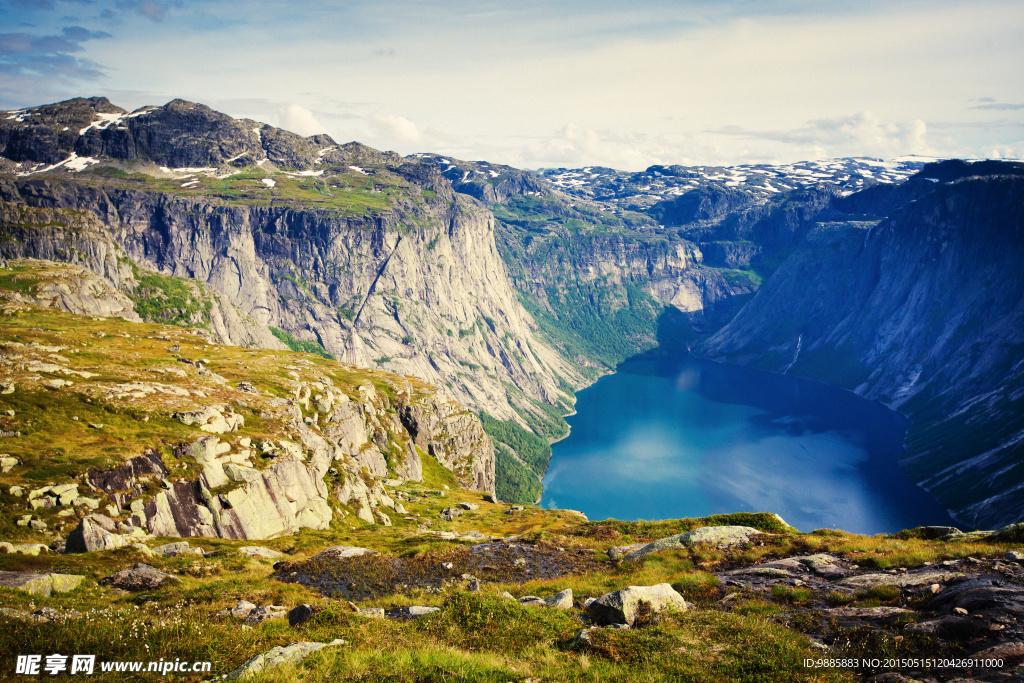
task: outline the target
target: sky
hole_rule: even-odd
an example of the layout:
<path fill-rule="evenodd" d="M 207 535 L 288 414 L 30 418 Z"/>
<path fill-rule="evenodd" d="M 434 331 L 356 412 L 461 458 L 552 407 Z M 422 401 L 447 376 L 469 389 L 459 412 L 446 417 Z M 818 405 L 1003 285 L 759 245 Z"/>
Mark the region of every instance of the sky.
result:
<path fill-rule="evenodd" d="M 887 159 L 911 154 L 940 157 L 1023 158 L 1024 149 L 1024 3 L 1019 0 L 853 0 L 844 4 L 819 0 L 649 0 L 643 3 L 602 0 L 340 0 L 336 1 L 172 0 L 0 0 L 0 109 L 7 110 L 98 94 L 129 110 L 181 98 L 203 103 L 232 116 L 251 118 L 307 135 L 325 132 L 341 143 L 353 140 L 398 153 L 435 152 L 468 160 L 486 160 L 522 168 L 603 166 L 638 171 L 652 164 L 731 165 L 866 156 Z"/>

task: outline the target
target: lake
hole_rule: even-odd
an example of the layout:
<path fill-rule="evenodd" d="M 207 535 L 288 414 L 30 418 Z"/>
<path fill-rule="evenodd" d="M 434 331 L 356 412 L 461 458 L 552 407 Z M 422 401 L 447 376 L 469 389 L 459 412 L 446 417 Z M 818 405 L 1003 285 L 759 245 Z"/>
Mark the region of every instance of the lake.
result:
<path fill-rule="evenodd" d="M 938 503 L 909 481 L 898 465 L 908 424 L 906 418 L 880 404 L 816 381 L 675 355 L 633 358 L 577 395 L 576 414 L 567 418 L 571 435 L 554 445 L 541 506 L 581 510 L 591 519 L 656 520 L 734 512 L 774 512 L 802 531 L 830 527 L 867 535 L 926 525 L 955 525 Z"/>

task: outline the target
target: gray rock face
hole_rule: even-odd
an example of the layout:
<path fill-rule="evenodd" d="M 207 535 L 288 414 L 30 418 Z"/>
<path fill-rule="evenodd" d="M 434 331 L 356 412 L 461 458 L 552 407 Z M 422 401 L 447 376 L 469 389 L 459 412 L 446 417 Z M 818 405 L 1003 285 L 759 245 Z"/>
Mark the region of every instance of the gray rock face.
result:
<path fill-rule="evenodd" d="M 717 527 L 703 527 L 692 531 L 658 540 L 622 556 L 622 561 L 631 561 L 652 553 L 673 549 L 685 548 L 698 543 L 706 543 L 721 548 L 745 544 L 760 537 L 764 533 L 752 528 L 740 526 L 721 526 Z"/>
<path fill-rule="evenodd" d="M 297 643 L 283 647 L 277 646 L 266 652 L 255 656 L 227 675 L 227 680 L 242 680 L 250 678 L 267 669 L 285 664 L 298 662 L 309 655 L 326 647 L 335 646 L 344 644 L 344 640 L 336 639 L 330 643 L 308 642 Z"/>
<path fill-rule="evenodd" d="M 136 541 L 132 539 L 115 533 L 115 523 L 108 517 L 98 514 L 92 514 L 82 519 L 79 525 L 69 534 L 65 547 L 66 552 L 73 553 L 80 553 L 114 549 L 127 546 Z"/>
<path fill-rule="evenodd" d="M 438 200 L 424 204 L 399 201 L 378 214 L 353 216 L 329 211 L 283 207 L 227 206 L 208 197 L 164 196 L 114 188 L 100 195 L 76 185 L 34 179 L 31 189 L 20 180 L 3 188 L 0 200 L 42 208 L 85 207 L 106 224 L 109 235 L 101 240 L 78 238 L 81 248 L 44 249 L 30 232 L 13 255 L 71 260 L 91 251 L 87 243 L 98 242 L 121 249 L 143 268 L 198 279 L 217 291 L 211 329 L 225 340 L 240 344 L 255 334 L 235 328 L 247 317 L 263 327 L 275 325 L 302 340 L 318 340 L 337 358 L 360 365 L 381 367 L 447 387 L 458 402 L 508 420 L 514 416 L 502 382 L 512 383 L 534 399 L 551 404 L 566 400 L 555 378 L 556 374 L 581 385 L 581 375 L 535 334 L 536 325 L 517 300 L 496 247 L 492 215 L 476 201 L 453 192 L 448 182 L 426 166 L 409 162 L 396 168 L 409 183 L 408 191 L 418 197 L 423 191 L 434 192 Z M 309 292 L 299 292 L 286 275 L 297 269 L 307 274 Z M 280 349 L 280 342 L 260 337 L 257 345 Z M 71 236 L 57 229 L 51 242 L 60 243 Z M 465 364 L 474 364 L 481 369 L 466 377 Z M 339 308 L 354 312 L 350 320 L 336 314 Z M 398 312 L 395 300 L 404 302 Z"/>
<path fill-rule="evenodd" d="M 837 582 L 841 585 L 857 588 L 869 588 L 879 585 L 895 585 L 903 588 L 910 587 L 927 586 L 933 584 L 943 584 L 963 576 L 961 572 L 939 571 L 930 571 L 903 575 L 879 574 L 865 574 L 848 577 Z"/>
<path fill-rule="evenodd" d="M 573 605 L 573 594 L 572 589 L 566 589 L 544 600 L 546 606 L 558 609 L 571 609 Z"/>
<path fill-rule="evenodd" d="M 24 591 L 34 595 L 49 597 L 53 592 L 64 593 L 72 590 L 80 585 L 85 578 L 84 576 L 55 573 L 45 573 L 15 572 L 1 571 L 0 576 L 0 586 Z"/>
<path fill-rule="evenodd" d="M 149 565 L 140 563 L 99 580 L 101 584 L 132 592 L 155 590 L 169 583 L 176 583 L 181 582 L 178 578 L 160 571 Z"/>
<path fill-rule="evenodd" d="M 653 614 L 666 609 L 674 609 L 678 611 L 685 611 L 691 607 L 679 593 L 674 590 L 668 583 L 647 587 L 632 586 L 602 596 L 590 604 L 587 609 L 590 618 L 599 625 L 622 624 L 632 626 L 636 619 L 641 602 L 648 603 Z"/>

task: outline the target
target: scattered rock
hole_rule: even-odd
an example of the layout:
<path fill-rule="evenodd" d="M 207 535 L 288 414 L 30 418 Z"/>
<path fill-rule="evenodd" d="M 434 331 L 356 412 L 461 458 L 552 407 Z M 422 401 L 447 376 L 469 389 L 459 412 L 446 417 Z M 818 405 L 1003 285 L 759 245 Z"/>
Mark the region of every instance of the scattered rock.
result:
<path fill-rule="evenodd" d="M 49 597 L 52 592 L 65 593 L 75 589 L 84 580 L 85 576 L 53 573 L 8 572 L 4 571 L 0 573 L 0 586 L 25 591 L 31 594 Z"/>
<path fill-rule="evenodd" d="M 241 600 L 236 605 L 229 609 L 221 611 L 225 614 L 230 614 L 233 618 L 243 619 L 249 615 L 257 607 L 255 604 L 245 600 Z"/>
<path fill-rule="evenodd" d="M 575 635 L 570 644 L 575 647 L 588 646 L 592 644 L 591 629 L 580 629 Z"/>
<path fill-rule="evenodd" d="M 623 546 L 615 546 L 608 549 L 607 554 L 612 561 L 617 562 L 627 555 L 636 551 L 648 545 L 644 543 L 637 543 Z"/>
<path fill-rule="evenodd" d="M 178 578 L 160 571 L 149 565 L 140 563 L 99 580 L 101 585 L 106 585 L 131 592 L 137 592 L 157 589 L 169 583 L 176 583 L 181 582 Z"/>
<path fill-rule="evenodd" d="M 463 514 L 463 511 L 457 508 L 447 507 L 440 512 L 440 518 L 444 521 L 450 522 Z"/>
<path fill-rule="evenodd" d="M 571 589 L 566 589 L 544 600 L 546 606 L 558 609 L 571 609 L 573 605 L 573 593 Z"/>
<path fill-rule="evenodd" d="M 177 557 L 188 554 L 195 554 L 202 555 L 204 551 L 200 548 L 196 547 L 191 547 L 186 540 L 181 542 L 176 542 L 163 545 L 152 548 L 151 552 L 156 555 L 167 558 Z"/>
<path fill-rule="evenodd" d="M 269 619 L 286 617 L 288 613 L 284 607 L 272 605 L 256 607 L 249 612 L 244 621 L 245 625 L 253 626 L 257 625 Z"/>
<path fill-rule="evenodd" d="M 0 607 L 0 615 L 20 620 L 35 623 L 47 623 L 51 620 L 44 616 L 38 615 L 24 611 L 4 607 Z"/>
<path fill-rule="evenodd" d="M 320 559 L 346 558 L 360 556 L 368 554 L 375 554 L 375 551 L 365 548 L 343 545 L 339 545 L 324 550 L 318 553 L 311 559 L 315 560 Z"/>
<path fill-rule="evenodd" d="M 321 609 L 308 604 L 302 604 L 290 610 L 287 614 L 290 627 L 297 627 L 307 622 L 315 614 Z"/>
<path fill-rule="evenodd" d="M 745 544 L 764 534 L 756 529 L 743 526 L 717 526 L 699 528 L 692 531 L 658 540 L 629 553 L 623 557 L 623 561 L 631 561 L 652 553 L 674 549 L 685 548 L 698 543 L 706 543 L 711 544 L 718 548 L 723 548 Z"/>
<path fill-rule="evenodd" d="M 936 583 L 942 584 L 963 576 L 962 573 L 943 571 L 927 571 L 903 574 L 882 574 L 876 573 L 851 576 L 840 580 L 837 584 L 854 588 L 870 588 L 880 585 L 894 585 L 903 588 L 929 586 Z"/>
<path fill-rule="evenodd" d="M 258 546 L 245 546 L 238 549 L 240 553 L 250 557 L 261 559 L 278 559 L 286 556 L 285 554 L 275 550 Z"/>
<path fill-rule="evenodd" d="M 237 385 L 237 389 L 242 392 L 254 395 L 259 395 L 260 393 L 258 389 L 249 381 L 242 381 Z"/>
<path fill-rule="evenodd" d="M 648 603 L 653 614 L 665 609 L 688 610 L 691 606 L 667 582 L 648 587 L 631 586 L 602 596 L 589 605 L 587 609 L 590 618 L 598 625 L 623 624 L 632 626 L 635 621 L 641 602 Z"/>

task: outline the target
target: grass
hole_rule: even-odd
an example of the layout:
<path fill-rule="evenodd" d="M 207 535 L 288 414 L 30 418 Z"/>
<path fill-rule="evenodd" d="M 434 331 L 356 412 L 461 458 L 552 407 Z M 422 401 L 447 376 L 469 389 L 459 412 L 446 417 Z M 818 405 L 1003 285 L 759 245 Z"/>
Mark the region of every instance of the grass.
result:
<path fill-rule="evenodd" d="M 166 276 L 136 268 L 133 269 L 138 284 L 131 294 L 136 313 L 145 321 L 184 326 L 196 326 L 205 327 L 209 326 L 212 307 L 211 297 L 203 291 L 198 283 L 182 278 Z"/>
<path fill-rule="evenodd" d="M 274 336 L 281 341 L 293 351 L 300 353 L 312 353 L 333 361 L 335 358 L 332 354 L 328 353 L 324 347 L 318 342 L 299 340 L 287 332 L 278 328 L 270 326 L 269 329 Z"/>

